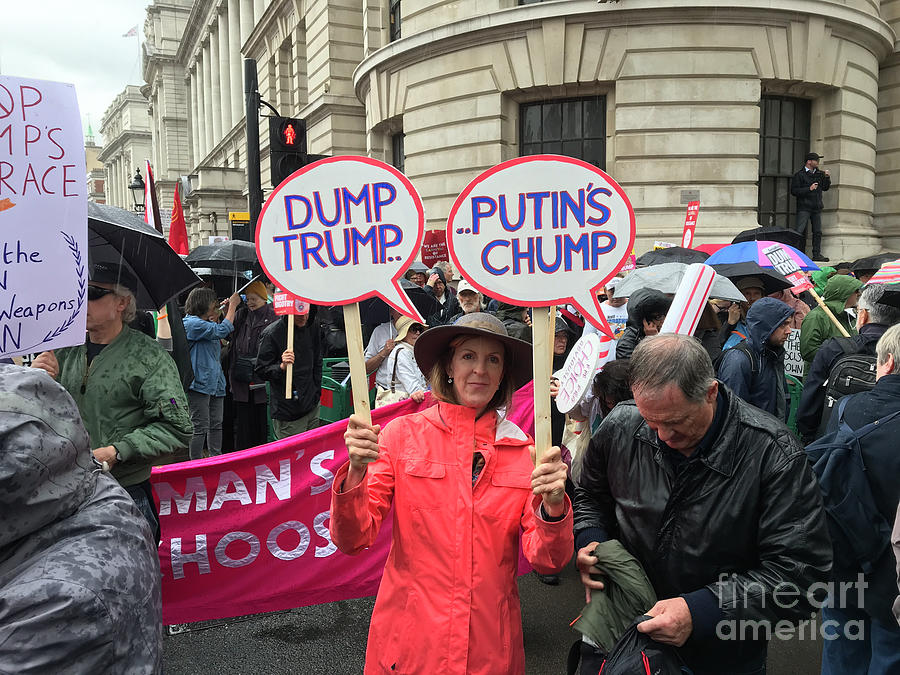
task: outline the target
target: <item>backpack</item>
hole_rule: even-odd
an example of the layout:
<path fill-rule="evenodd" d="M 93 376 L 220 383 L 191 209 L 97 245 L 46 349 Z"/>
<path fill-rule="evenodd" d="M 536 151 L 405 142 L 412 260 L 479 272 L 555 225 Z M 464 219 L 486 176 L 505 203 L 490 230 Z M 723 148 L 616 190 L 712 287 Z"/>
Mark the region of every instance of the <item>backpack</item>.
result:
<path fill-rule="evenodd" d="M 835 337 L 844 354 L 839 358 L 830 371 L 826 386 L 825 398 L 818 433 L 820 437 L 826 433 L 829 420 L 837 402 L 847 395 L 871 390 L 875 385 L 876 378 L 877 360 L 876 356 L 860 351 L 867 348 L 858 346 L 853 340 L 842 337 Z"/>
<path fill-rule="evenodd" d="M 730 348 L 718 354 L 713 362 L 714 371 L 718 374 L 725 355 L 732 351 L 738 351 L 743 353 L 749 358 L 751 365 L 751 382 L 760 371 L 760 365 L 758 356 L 746 341 L 747 340 L 743 340 Z"/>
<path fill-rule="evenodd" d="M 600 660 L 599 671 L 604 675 L 680 675 L 691 672 L 686 668 L 674 647 L 658 642 L 637 630 L 637 624 L 652 617 L 645 615 L 636 619 L 620 638 L 608 655 Z M 593 672 L 595 665 L 583 662 L 581 673 Z"/>
<path fill-rule="evenodd" d="M 806 452 L 818 481 L 823 500 L 829 532 L 834 546 L 833 576 L 838 579 L 855 579 L 859 570 L 867 574 L 871 574 L 890 543 L 891 527 L 877 508 L 867 477 L 859 442 L 872 431 L 898 417 L 900 409 L 855 431 L 842 418 L 849 398 L 840 399 L 837 409 L 839 429 L 806 446 Z"/>

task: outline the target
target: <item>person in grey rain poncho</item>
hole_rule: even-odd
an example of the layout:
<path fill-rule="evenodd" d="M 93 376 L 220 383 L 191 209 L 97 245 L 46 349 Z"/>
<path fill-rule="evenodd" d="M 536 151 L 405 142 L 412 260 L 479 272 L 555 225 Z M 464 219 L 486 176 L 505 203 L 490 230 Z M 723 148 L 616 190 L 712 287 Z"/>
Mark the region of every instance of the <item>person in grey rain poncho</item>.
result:
<path fill-rule="evenodd" d="M 162 665 L 162 637 L 160 571 L 156 547 L 148 524 L 127 492 L 93 459 L 88 437 L 73 399 L 42 370 L 0 365 L 0 673 L 33 674 L 42 673 L 159 673 Z"/>

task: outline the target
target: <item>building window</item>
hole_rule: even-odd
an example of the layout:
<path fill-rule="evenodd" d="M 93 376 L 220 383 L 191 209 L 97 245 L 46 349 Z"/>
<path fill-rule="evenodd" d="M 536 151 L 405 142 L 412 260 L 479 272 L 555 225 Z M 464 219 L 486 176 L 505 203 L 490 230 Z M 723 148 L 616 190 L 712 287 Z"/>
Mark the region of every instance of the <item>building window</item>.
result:
<path fill-rule="evenodd" d="M 583 160 L 605 169 L 606 109 L 604 95 L 585 98 L 525 104 L 520 105 L 520 155 L 549 154 L 565 155 Z"/>
<path fill-rule="evenodd" d="M 404 172 L 405 160 L 404 141 L 405 135 L 402 131 L 391 135 L 392 154 L 392 158 L 391 162 L 394 167 L 398 169 L 401 173 Z"/>
<path fill-rule="evenodd" d="M 809 100 L 774 96 L 763 96 L 760 102 L 760 129 L 758 207 L 758 221 L 761 226 L 785 228 L 792 224 L 796 210 L 796 201 L 790 194 L 791 176 L 804 164 L 804 156 L 809 152 L 811 105 Z"/>
<path fill-rule="evenodd" d="M 401 38 L 401 4 L 400 0 L 389 0 L 389 41 L 392 42 Z"/>

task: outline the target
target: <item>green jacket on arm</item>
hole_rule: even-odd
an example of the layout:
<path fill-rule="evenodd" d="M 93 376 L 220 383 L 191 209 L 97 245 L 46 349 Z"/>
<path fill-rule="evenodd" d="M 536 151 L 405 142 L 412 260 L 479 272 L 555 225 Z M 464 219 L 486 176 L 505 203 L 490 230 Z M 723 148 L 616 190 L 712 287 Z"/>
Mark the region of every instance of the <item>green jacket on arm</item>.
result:
<path fill-rule="evenodd" d="M 112 474 L 123 487 L 138 484 L 148 479 L 155 459 L 189 445 L 193 430 L 186 398 L 175 362 L 154 340 L 126 326 L 119 335 L 96 356 L 88 369 L 86 345 L 55 350 L 59 365 L 59 380 L 76 402 L 91 440 L 92 449 L 113 445 L 123 459 L 112 467 Z"/>

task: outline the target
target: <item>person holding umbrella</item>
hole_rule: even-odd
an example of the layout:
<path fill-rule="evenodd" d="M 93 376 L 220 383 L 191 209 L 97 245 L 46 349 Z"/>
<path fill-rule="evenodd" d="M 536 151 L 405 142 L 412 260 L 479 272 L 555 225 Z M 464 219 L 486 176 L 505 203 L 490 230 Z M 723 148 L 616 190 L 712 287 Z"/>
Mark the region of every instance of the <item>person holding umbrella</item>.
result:
<path fill-rule="evenodd" d="M 63 386 L 75 400 L 90 438 L 94 457 L 124 487 L 147 520 L 159 542 L 159 521 L 149 479 L 152 466 L 161 457 L 188 446 L 193 430 L 186 398 L 175 363 L 165 350 L 154 340 L 126 325 L 135 315 L 137 279 L 123 266 L 94 264 L 87 288 L 86 344 L 40 354 L 31 365 L 46 371 Z"/>

